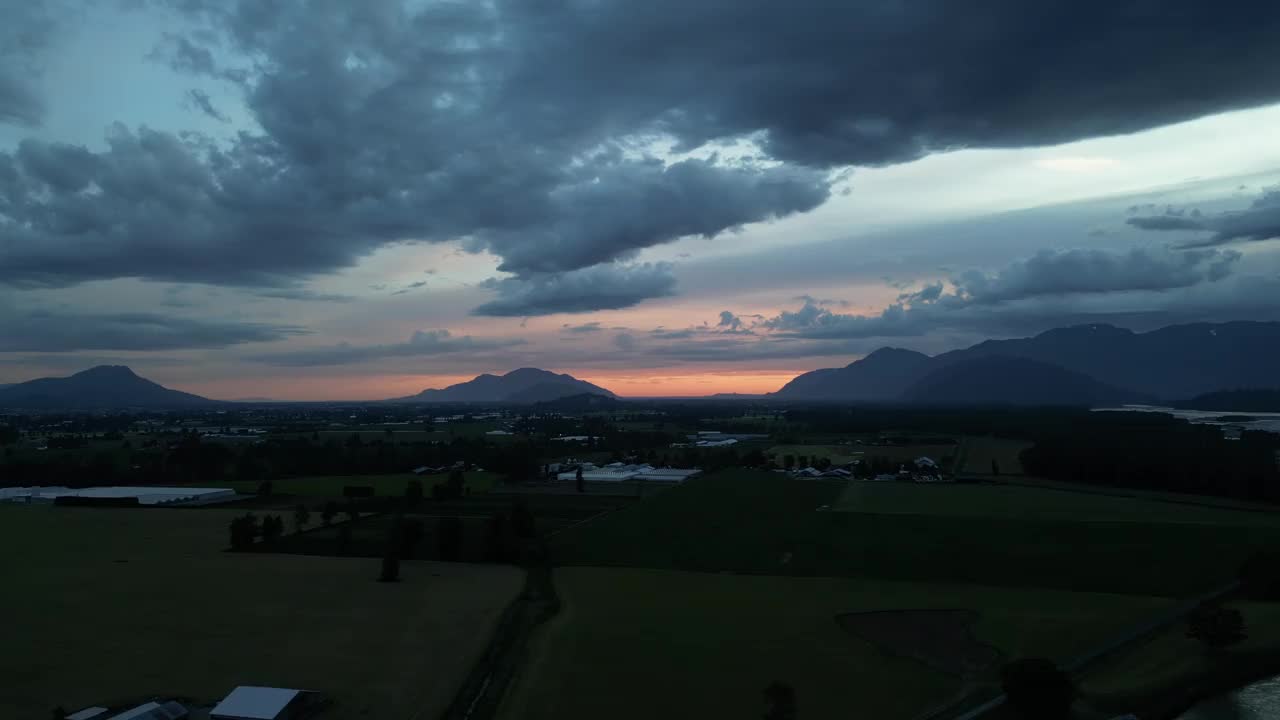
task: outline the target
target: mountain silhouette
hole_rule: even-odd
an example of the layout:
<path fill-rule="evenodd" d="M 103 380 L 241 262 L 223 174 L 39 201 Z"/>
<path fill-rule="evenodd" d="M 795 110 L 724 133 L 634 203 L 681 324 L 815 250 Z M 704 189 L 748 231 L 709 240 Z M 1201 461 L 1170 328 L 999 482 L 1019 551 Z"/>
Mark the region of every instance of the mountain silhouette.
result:
<path fill-rule="evenodd" d="M 176 409 L 218 405 L 218 401 L 211 400 L 197 395 L 169 389 L 139 376 L 126 366 L 103 365 L 94 367 L 67 377 L 37 379 L 0 389 L 0 407 L 39 410 L 124 409 L 131 408 L 162 409 Z"/>
<path fill-rule="evenodd" d="M 1001 357 L 1031 360 L 1090 378 L 1101 385 L 1151 399 L 1182 400 L 1229 387 L 1274 387 L 1280 384 L 1280 370 L 1274 358 L 1280 357 L 1280 322 L 1231 322 L 1176 325 L 1141 333 L 1105 324 L 1092 324 L 1053 329 L 1028 338 L 987 341 L 932 357 L 907 350 L 883 348 L 845 367 L 818 370 L 798 376 L 773 395 L 778 399 L 878 402 L 906 401 L 904 394 L 917 382 L 942 368 L 981 358 Z M 1045 372 L 1041 377 L 1047 382 L 1052 379 Z M 1047 388 L 1041 396 L 1053 396 Z"/>
<path fill-rule="evenodd" d="M 471 380 L 441 389 L 429 389 L 398 401 L 433 402 L 503 402 L 529 404 L 548 401 L 586 393 L 614 397 L 612 392 L 588 382 L 577 379 L 567 374 L 559 374 L 535 368 L 521 368 L 502 375 L 482 374 Z"/>
<path fill-rule="evenodd" d="M 932 360 L 929 356 L 915 351 L 886 347 L 875 351 L 865 357 L 842 368 L 820 369 L 796 377 L 777 392 L 775 396 L 789 399 L 822 400 L 856 400 L 870 402 L 891 402 L 899 400 L 905 390 L 929 372 Z"/>
<path fill-rule="evenodd" d="M 1050 364 L 1024 358 L 1001 356 L 989 356 L 969 359 L 945 365 L 931 372 L 903 392 L 901 399 L 906 403 L 934 405 L 996 405 L 1075 406 L 1093 407 L 1153 401 L 1151 397 L 1102 383 L 1086 375 Z"/>

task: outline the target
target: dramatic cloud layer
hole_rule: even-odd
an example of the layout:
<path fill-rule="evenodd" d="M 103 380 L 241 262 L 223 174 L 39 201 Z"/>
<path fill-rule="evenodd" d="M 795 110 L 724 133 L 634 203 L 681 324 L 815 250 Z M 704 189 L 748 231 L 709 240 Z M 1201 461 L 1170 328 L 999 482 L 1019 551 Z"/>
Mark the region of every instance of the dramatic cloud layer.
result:
<path fill-rule="evenodd" d="M 1145 230 L 1168 231 L 1192 231 L 1212 233 L 1210 237 L 1203 240 L 1186 243 L 1184 247 L 1199 247 L 1225 244 L 1236 241 L 1257 241 L 1280 238 L 1280 190 L 1271 190 L 1258 197 L 1247 209 L 1208 216 L 1197 211 L 1187 212 L 1171 209 L 1162 215 L 1132 217 L 1126 221 L 1131 225 Z"/>
<path fill-rule="evenodd" d="M 956 147 L 1014 147 L 1128 132 L 1280 98 L 1280 54 L 1272 52 L 1280 6 L 1260 2 L 1228 11 L 1199 2 L 1001 1 L 979 13 L 942 0 L 914 4 L 657 0 L 639 14 L 629 1 L 400 4 L 391 0 L 351 3 L 173 0 L 172 7 L 203 27 L 200 32 L 156 38 L 155 60 L 239 92 L 254 125 L 220 143 L 195 135 L 116 127 L 102 152 L 32 139 L 0 157 L 0 283 L 57 286 L 114 277 L 272 286 L 347 266 L 381 246 L 396 242 L 463 240 L 469 249 L 492 251 L 515 278 L 494 285 L 502 297 L 479 312 L 506 315 L 618 308 L 670 291 L 669 285 L 612 292 L 569 291 L 573 272 L 632 257 L 638 250 L 688 235 L 714 237 L 742 225 L 812 210 L 829 198 L 833 168 L 901 162 Z M 13 73 L 0 75 L 0 122 L 33 122 L 39 111 Z M 228 117 L 203 90 L 191 90 L 186 101 L 210 118 Z"/>
<path fill-rule="evenodd" d="M 1233 251 L 1209 250 L 1174 251 L 1138 249 L 1122 252 L 1077 249 L 1062 251 L 1043 251 L 991 274 L 969 270 L 952 279 L 953 292 L 945 293 L 943 283 L 931 283 L 918 291 L 904 294 L 878 314 L 866 315 L 837 313 L 825 304 L 808 297 L 798 311 L 784 311 L 759 323 L 763 328 L 792 337 L 815 339 L 854 339 L 918 335 L 949 327 L 983 328 L 984 323 L 1003 326 L 1019 312 L 999 307 L 1032 301 L 1092 298 L 1122 293 L 1167 291 L 1216 282 L 1229 276 L 1242 255 Z M 1042 303 L 1025 306 L 1042 322 L 1054 312 Z M 1070 313 L 1059 306 L 1060 316 Z"/>
<path fill-rule="evenodd" d="M 221 348 L 246 343 L 277 341 L 306 332 L 300 328 L 277 325 L 182 318 L 146 313 L 88 314 L 48 311 L 20 313 L 0 312 L 0 352 L 28 351 L 33 352 L 67 352 L 85 350 L 139 351 Z"/>
<path fill-rule="evenodd" d="M 406 343 L 361 346 L 344 343 L 334 346 L 260 355 L 251 359 L 271 365 L 300 367 L 342 365 L 389 358 L 422 357 L 455 353 L 476 353 L 524 344 L 522 339 L 499 339 L 477 338 L 469 335 L 454 336 L 447 330 L 416 331 Z"/>
<path fill-rule="evenodd" d="M 668 264 L 643 264 L 630 266 L 603 265 L 569 272 L 487 280 L 485 287 L 497 291 L 499 298 L 483 304 L 473 311 L 478 315 L 522 317 L 563 313 L 578 313 L 604 309 L 618 309 L 633 306 L 647 299 L 671 295 L 674 291 L 675 279 Z"/>

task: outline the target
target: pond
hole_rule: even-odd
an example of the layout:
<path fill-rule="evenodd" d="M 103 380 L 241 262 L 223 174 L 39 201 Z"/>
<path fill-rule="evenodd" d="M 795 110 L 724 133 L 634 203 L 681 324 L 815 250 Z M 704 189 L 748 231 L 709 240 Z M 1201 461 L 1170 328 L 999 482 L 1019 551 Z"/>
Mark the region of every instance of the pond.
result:
<path fill-rule="evenodd" d="M 1255 683 L 1240 689 L 1199 703 L 1178 718 L 1178 720 L 1268 720 L 1280 717 L 1280 676 Z"/>

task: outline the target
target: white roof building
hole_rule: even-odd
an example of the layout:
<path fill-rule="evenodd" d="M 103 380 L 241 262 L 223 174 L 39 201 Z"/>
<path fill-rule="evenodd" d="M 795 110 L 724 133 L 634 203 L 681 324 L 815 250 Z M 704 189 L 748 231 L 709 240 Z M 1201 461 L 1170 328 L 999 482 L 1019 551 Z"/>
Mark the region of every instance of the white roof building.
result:
<path fill-rule="evenodd" d="M 170 701 L 165 703 L 149 702 L 118 714 L 111 717 L 110 720 L 181 720 L 189 715 L 186 708 L 176 702 Z"/>
<path fill-rule="evenodd" d="M 61 497 L 72 497 L 106 499 L 117 499 L 137 498 L 140 505 L 160 505 L 177 503 L 222 501 L 234 499 L 237 495 L 233 489 L 221 488 L 160 487 L 147 486 L 141 487 L 119 486 L 95 487 L 77 489 L 51 486 L 47 487 L 22 487 L 0 488 L 0 502 L 50 503 Z"/>
<path fill-rule="evenodd" d="M 210 711 L 210 720 L 276 720 L 287 717 L 290 709 L 302 695 L 302 690 L 255 686 L 238 686 Z"/>
<path fill-rule="evenodd" d="M 106 715 L 109 711 L 107 708 L 95 706 L 83 709 L 66 716 L 65 720 L 96 720 Z"/>

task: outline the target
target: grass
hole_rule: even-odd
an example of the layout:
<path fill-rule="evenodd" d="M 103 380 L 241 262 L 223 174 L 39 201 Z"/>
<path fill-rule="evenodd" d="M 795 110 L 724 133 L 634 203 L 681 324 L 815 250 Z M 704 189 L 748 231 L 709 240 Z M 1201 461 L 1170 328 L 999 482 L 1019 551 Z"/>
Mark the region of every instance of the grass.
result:
<path fill-rule="evenodd" d="M 836 504 L 846 485 L 842 482 L 791 480 L 773 472 L 727 471 L 694 479 L 626 510 L 557 536 L 551 545 L 559 564 L 640 567 L 712 572 L 876 578 L 891 580 L 1018 586 L 1144 595 L 1183 596 L 1206 590 L 1232 578 L 1239 564 L 1255 549 L 1280 544 L 1280 527 L 1255 513 L 1238 513 L 1239 522 L 1172 522 L 1155 515 L 1153 521 L 1072 520 L 1032 516 L 971 516 L 942 512 L 917 514 L 816 511 L 820 506 Z M 954 486 L 944 492 L 986 491 L 982 486 Z M 945 510 L 945 502 L 927 506 Z"/>
<path fill-rule="evenodd" d="M 6 591 L 0 595 L 0 614 L 9 619 L 0 661 L 0 717 L 44 717 L 52 707 L 124 702 L 152 695 L 184 696 L 213 703 L 239 683 L 318 689 L 336 700 L 331 718 L 435 716 L 441 712 L 483 648 L 495 619 L 521 586 L 521 573 L 508 567 L 404 562 L 401 584 L 378 584 L 376 560 L 224 553 L 227 522 L 237 512 L 220 510 L 0 507 L 0 544 L 23 550 L 5 563 Z"/>
<path fill-rule="evenodd" d="M 1097 594 L 819 578 L 720 575 L 652 570 L 572 567 L 555 571 L 565 609 L 536 637 L 532 657 L 502 708 L 502 718 L 560 718 L 753 717 L 762 713 L 761 691 L 776 679 L 795 686 L 803 717 L 910 718 L 953 697 L 963 686 L 961 680 L 892 654 L 841 629 L 835 617 L 848 612 L 902 609 L 976 608 L 981 613 L 973 634 L 1010 657 L 1032 654 L 1066 658 L 1085 649 L 1089 644 L 1166 605 L 1163 599 Z"/>
<path fill-rule="evenodd" d="M 322 497 L 343 497 L 344 486 L 372 486 L 376 496 L 403 496 L 409 481 L 418 480 L 423 484 L 424 492 L 428 497 L 434 485 L 446 483 L 448 474 L 424 475 L 420 476 L 412 473 L 385 475 L 317 476 L 272 480 L 273 492 L 277 494 Z M 498 481 L 495 473 L 470 471 L 464 474 L 465 485 L 473 493 L 488 493 Z M 252 494 L 257 493 L 258 483 L 250 482 L 229 481 L 209 484 L 215 487 L 229 487 L 241 493 Z"/>
<path fill-rule="evenodd" d="M 990 475 L 992 470 L 992 460 L 997 461 L 1002 476 L 1008 475 L 1019 476 L 1024 473 L 1019 454 L 1033 444 L 1023 441 L 983 436 L 981 437 L 968 437 L 963 440 L 961 454 L 964 459 L 964 466 L 958 470 L 964 473 L 983 475 Z"/>
<path fill-rule="evenodd" d="M 1253 513 L 1224 508 L 1208 507 L 1143 498 L 1119 497 L 1046 488 L 1006 485 L 931 484 L 886 482 L 852 482 L 832 508 L 837 511 L 880 514 L 898 514 L 1056 520 L 1061 521 L 1100 521 L 1150 523 L 1203 523 L 1233 525 L 1260 525 L 1275 527 L 1280 524 L 1280 514 Z"/>
<path fill-rule="evenodd" d="M 405 517 L 416 517 L 423 522 L 424 537 L 415 550 L 415 557 L 423 559 L 439 559 L 437 531 L 441 516 L 455 516 L 461 518 L 463 534 L 459 558 L 465 562 L 484 562 L 490 517 L 497 512 L 509 513 L 515 502 L 524 502 L 533 514 L 539 535 L 549 535 L 603 512 L 629 505 L 634 502 L 633 498 L 594 495 L 512 494 L 485 494 L 447 502 L 426 502 L 405 512 Z M 350 543 L 339 553 L 339 527 L 314 527 L 304 533 L 284 536 L 273 546 L 272 551 L 312 555 L 336 555 L 382 557 L 395 519 L 391 513 L 378 516 L 362 518 L 351 527 Z"/>
<path fill-rule="evenodd" d="M 1185 623 L 1175 624 L 1136 647 L 1112 657 L 1089 670 L 1080 680 L 1081 693 L 1091 704 L 1105 708 L 1134 708 L 1183 694 L 1190 687 L 1223 672 L 1242 676 L 1226 687 L 1272 675 L 1280 665 L 1280 605 L 1259 603 L 1239 603 L 1232 606 L 1243 612 L 1248 636 L 1246 641 L 1213 657 L 1208 656 L 1198 642 L 1185 637 Z"/>

